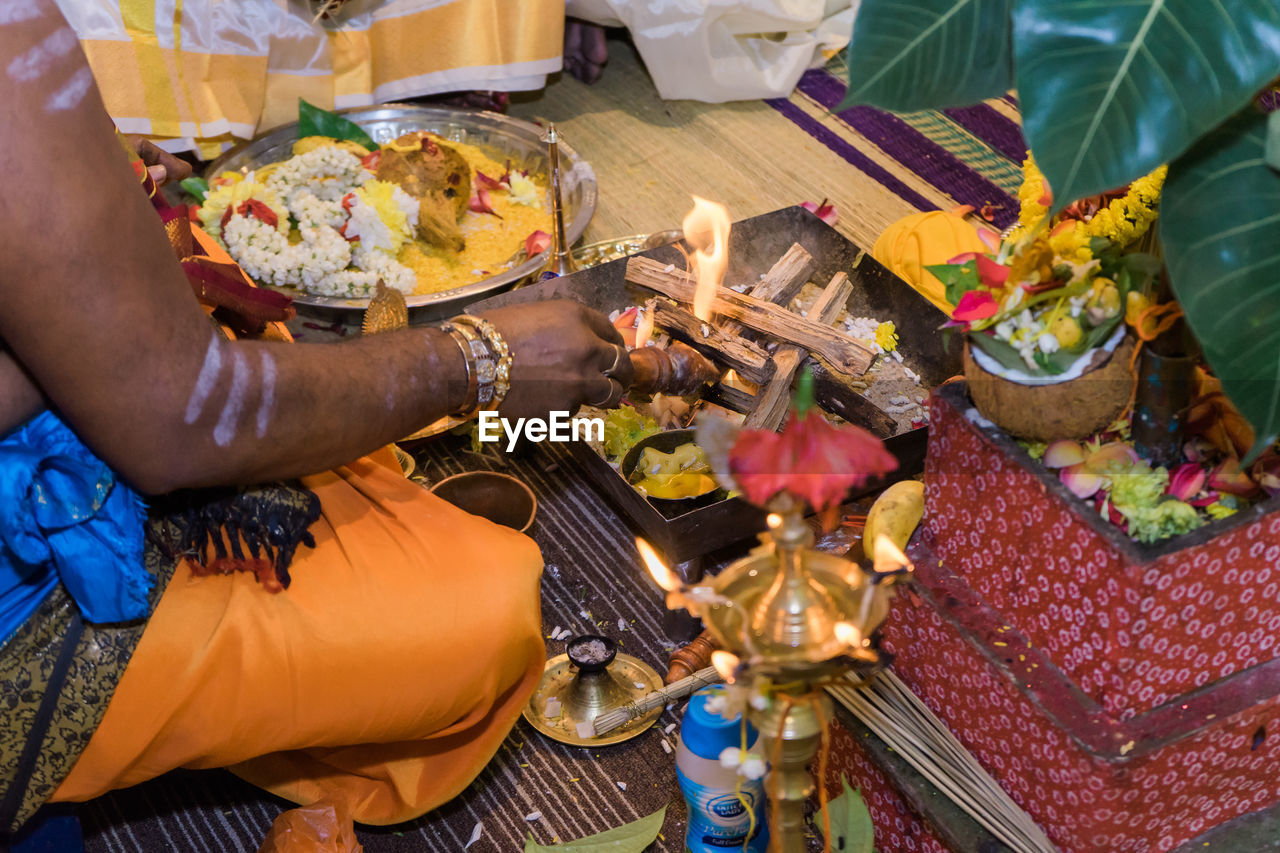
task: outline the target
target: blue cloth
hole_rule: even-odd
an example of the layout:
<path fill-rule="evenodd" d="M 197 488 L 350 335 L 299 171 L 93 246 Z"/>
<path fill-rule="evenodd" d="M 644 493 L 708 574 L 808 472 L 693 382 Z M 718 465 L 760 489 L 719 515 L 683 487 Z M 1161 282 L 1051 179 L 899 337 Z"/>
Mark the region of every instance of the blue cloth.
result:
<path fill-rule="evenodd" d="M 60 581 L 64 585 L 88 622 L 109 623 L 143 618 L 148 613 L 148 594 L 155 580 L 145 567 L 143 557 L 145 507 L 141 499 L 52 412 L 45 411 L 0 439 L 0 638 L 8 639 Z"/>

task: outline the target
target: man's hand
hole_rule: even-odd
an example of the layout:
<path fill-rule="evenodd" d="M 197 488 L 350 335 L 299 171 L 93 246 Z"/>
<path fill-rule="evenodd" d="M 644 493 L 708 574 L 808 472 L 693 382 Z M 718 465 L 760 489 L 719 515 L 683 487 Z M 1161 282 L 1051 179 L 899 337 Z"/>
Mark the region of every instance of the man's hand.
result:
<path fill-rule="evenodd" d="M 147 167 L 148 172 L 157 186 L 163 186 L 169 182 L 179 182 L 192 175 L 192 166 L 180 158 L 160 148 L 141 135 L 127 135 L 127 139 Z"/>
<path fill-rule="evenodd" d="M 620 334 L 603 315 L 574 301 L 556 300 L 515 305 L 486 312 L 483 317 L 492 322 L 508 343 L 513 359 L 511 388 L 500 409 L 504 417 L 544 416 L 551 410 L 575 410 L 582 405 L 616 407 L 633 378 L 630 360 Z"/>

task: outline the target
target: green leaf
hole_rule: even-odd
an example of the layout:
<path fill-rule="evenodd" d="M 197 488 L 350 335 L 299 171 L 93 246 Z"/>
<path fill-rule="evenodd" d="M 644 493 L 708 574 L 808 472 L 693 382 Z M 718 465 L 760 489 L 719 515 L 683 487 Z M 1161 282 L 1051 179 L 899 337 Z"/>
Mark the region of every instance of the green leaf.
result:
<path fill-rule="evenodd" d="M 851 788 L 846 777 L 842 777 L 843 793 L 828 804 L 833 838 L 831 846 L 833 850 L 839 850 L 843 853 L 873 853 L 874 847 L 873 827 L 870 814 L 858 791 Z"/>
<path fill-rule="evenodd" d="M 1055 211 L 1077 199 L 1119 187 L 1186 152 L 1197 139 L 1242 108 L 1265 84 L 1280 74 L 1280 9 L 1274 0 L 1132 0 L 1125 2 L 1082 2 L 1078 0 L 1018 0 L 1013 15 L 1017 86 L 1026 138 L 1053 191 Z"/>
<path fill-rule="evenodd" d="M 1006 369 L 1027 372 L 1029 368 L 1018 352 L 1013 346 L 991 334 L 983 333 L 976 333 L 968 335 L 970 344 L 990 356 Z"/>
<path fill-rule="evenodd" d="M 946 299 L 953 305 L 957 305 L 964 293 L 976 289 L 982 284 L 977 271 L 977 264 L 974 259 L 961 264 L 944 264 L 926 265 L 925 269 L 934 275 L 944 284 Z"/>
<path fill-rule="evenodd" d="M 1010 38 L 1011 0 L 914 0 L 910 4 L 894 0 L 861 0 L 847 55 L 849 87 L 837 110 L 864 104 L 901 112 L 948 106 L 960 106 L 1003 95 L 1013 84 L 1012 48 Z"/>
<path fill-rule="evenodd" d="M 317 107 L 300 98 L 299 109 L 298 137 L 319 136 L 331 137 L 336 139 L 353 141 L 373 151 L 379 147 L 359 125 L 335 113 Z"/>
<path fill-rule="evenodd" d="M 203 177 L 193 176 L 185 179 L 180 182 L 180 186 L 191 195 L 196 198 L 197 202 L 203 203 L 210 189 L 208 182 Z"/>
<path fill-rule="evenodd" d="M 1250 106 L 1214 132 L 1170 167 L 1159 218 L 1160 235 L 1173 290 L 1210 366 L 1223 383 L 1223 390 L 1255 429 L 1260 444 L 1272 442 L 1280 428 L 1280 237 L 1280 174 L 1267 167 L 1264 157 L 1267 118 Z"/>
<path fill-rule="evenodd" d="M 526 839 L 524 853 L 601 853 L 640 853 L 655 841 L 664 821 L 666 806 L 654 813 L 628 824 L 589 837 L 552 846 L 537 845 L 530 832 Z"/>
<path fill-rule="evenodd" d="M 1280 109 L 1268 114 L 1267 133 L 1265 147 L 1265 159 L 1269 167 L 1280 172 Z"/>

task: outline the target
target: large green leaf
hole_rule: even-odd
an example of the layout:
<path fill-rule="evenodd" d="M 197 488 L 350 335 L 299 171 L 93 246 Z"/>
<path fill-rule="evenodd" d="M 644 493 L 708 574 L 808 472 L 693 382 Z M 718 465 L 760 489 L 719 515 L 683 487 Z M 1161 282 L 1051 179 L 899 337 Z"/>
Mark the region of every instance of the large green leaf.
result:
<path fill-rule="evenodd" d="M 298 137 L 323 136 L 355 142 L 371 150 L 375 150 L 378 146 L 360 126 L 342 116 L 315 106 L 300 98 L 299 109 Z"/>
<path fill-rule="evenodd" d="M 845 853 L 874 853 L 873 825 L 869 811 L 858 791 L 851 788 L 846 777 L 842 777 L 843 793 L 828 804 L 830 814 L 832 835 L 831 848 Z"/>
<path fill-rule="evenodd" d="M 539 845 L 533 839 L 532 834 L 527 835 L 523 853 L 640 853 L 654 842 L 664 822 L 666 806 L 654 813 L 628 824 L 589 837 L 552 846 Z"/>
<path fill-rule="evenodd" d="M 1013 16 L 1017 84 L 1026 138 L 1053 191 L 1055 207 L 1123 185 L 1186 151 L 1197 139 L 1243 107 L 1266 83 L 1280 74 L 1280 5 L 1274 0 L 1017 0 Z"/>
<path fill-rule="evenodd" d="M 1010 39 L 1010 15 L 1012 0 L 891 0 L 862 0 L 854 25 L 851 43 L 847 52 L 849 85 L 844 101 L 837 109 L 864 104 L 901 112 L 946 106 L 966 105 L 1004 94 L 1012 85 L 1012 51 Z"/>
<path fill-rule="evenodd" d="M 1175 293 L 1211 367 L 1222 381 L 1225 392 L 1254 427 L 1261 442 L 1273 440 L 1280 429 L 1280 175 L 1265 164 L 1266 117 L 1250 107 L 1210 135 L 1171 166 L 1161 205 L 1159 224 L 1165 260 Z"/>

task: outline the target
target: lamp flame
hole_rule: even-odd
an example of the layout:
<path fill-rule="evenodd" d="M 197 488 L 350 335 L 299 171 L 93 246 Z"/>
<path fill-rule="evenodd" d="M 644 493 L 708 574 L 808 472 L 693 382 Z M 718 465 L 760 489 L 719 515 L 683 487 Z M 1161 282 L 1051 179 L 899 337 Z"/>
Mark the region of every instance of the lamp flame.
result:
<path fill-rule="evenodd" d="M 863 635 L 861 630 L 855 625 L 849 622 L 840 621 L 834 624 L 833 629 L 836 638 L 847 645 L 854 647 L 860 647 L 863 643 Z"/>
<path fill-rule="evenodd" d="M 682 583 L 679 577 L 666 566 L 653 548 L 644 539 L 636 538 L 636 545 L 649 572 L 657 584 L 667 592 L 676 592 L 682 588 Z"/>
<path fill-rule="evenodd" d="M 713 314 L 712 309 L 717 289 L 723 282 L 728 263 L 728 243 L 731 221 L 725 206 L 693 195 L 694 206 L 682 222 L 685 239 L 693 250 L 692 261 L 696 282 L 696 288 L 693 303 L 693 312 L 697 318 L 705 322 L 711 322 Z"/>
<path fill-rule="evenodd" d="M 873 567 L 875 572 L 879 574 L 892 573 L 900 571 L 913 571 L 914 567 L 912 563 L 892 539 L 883 534 L 876 536 L 873 553 Z"/>
<path fill-rule="evenodd" d="M 733 683 L 740 662 L 738 657 L 729 652 L 721 650 L 712 651 L 711 663 L 721 677 L 728 683 Z"/>

